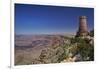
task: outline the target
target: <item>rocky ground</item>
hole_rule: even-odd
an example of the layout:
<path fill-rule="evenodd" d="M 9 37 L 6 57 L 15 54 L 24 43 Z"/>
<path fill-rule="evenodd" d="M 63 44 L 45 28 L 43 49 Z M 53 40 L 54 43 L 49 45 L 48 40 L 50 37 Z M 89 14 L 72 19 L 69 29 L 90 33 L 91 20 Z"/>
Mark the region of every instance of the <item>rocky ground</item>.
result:
<path fill-rule="evenodd" d="M 50 35 L 46 36 L 42 36 L 28 37 L 28 39 L 25 35 L 25 37 L 17 36 L 15 40 L 15 65 L 22 65 L 37 64 L 41 64 L 56 63 L 71 62 L 86 61 L 93 61 L 94 59 L 94 42 L 93 44 L 94 40 L 93 37 L 87 37 L 86 39 L 76 38 L 70 37 L 70 38 L 65 36 L 55 35 Z"/>

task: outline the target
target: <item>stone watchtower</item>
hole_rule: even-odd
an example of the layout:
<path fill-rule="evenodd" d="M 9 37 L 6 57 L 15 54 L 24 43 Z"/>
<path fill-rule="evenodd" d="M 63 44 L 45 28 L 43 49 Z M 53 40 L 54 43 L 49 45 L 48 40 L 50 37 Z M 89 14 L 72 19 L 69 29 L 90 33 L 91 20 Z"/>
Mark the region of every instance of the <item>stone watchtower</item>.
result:
<path fill-rule="evenodd" d="M 84 37 L 88 35 L 87 22 L 87 17 L 85 16 L 80 16 L 79 19 L 79 27 L 78 31 L 76 35 L 76 37 Z"/>

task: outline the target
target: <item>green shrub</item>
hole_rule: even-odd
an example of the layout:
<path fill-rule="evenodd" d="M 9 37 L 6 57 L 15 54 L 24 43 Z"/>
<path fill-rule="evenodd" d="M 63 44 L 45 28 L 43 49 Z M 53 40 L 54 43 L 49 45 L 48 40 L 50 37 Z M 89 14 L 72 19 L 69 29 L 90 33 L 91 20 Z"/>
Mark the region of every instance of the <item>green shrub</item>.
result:
<path fill-rule="evenodd" d="M 83 39 L 79 41 L 78 50 L 81 55 L 83 58 L 83 60 L 88 60 L 86 61 L 90 60 L 92 61 L 93 59 L 94 61 L 94 46 L 92 46 L 84 40 Z M 86 58 L 89 57 L 89 59 Z"/>
<path fill-rule="evenodd" d="M 90 32 L 90 36 L 93 37 L 94 37 L 94 30 L 91 30 Z"/>
<path fill-rule="evenodd" d="M 72 44 L 77 43 L 78 45 L 77 44 L 77 49 L 75 51 L 81 54 L 81 55 L 83 59 L 83 60 L 92 61 L 94 60 L 94 45 L 90 45 L 89 42 L 88 43 L 86 39 L 78 38 L 72 38 L 71 41 Z M 86 58 L 89 57 L 89 59 Z"/>

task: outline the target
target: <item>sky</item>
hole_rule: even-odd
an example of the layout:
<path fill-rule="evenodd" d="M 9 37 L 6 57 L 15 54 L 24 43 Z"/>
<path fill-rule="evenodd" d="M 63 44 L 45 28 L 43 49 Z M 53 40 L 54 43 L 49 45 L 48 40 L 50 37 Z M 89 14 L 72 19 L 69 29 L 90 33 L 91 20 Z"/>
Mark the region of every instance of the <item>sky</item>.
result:
<path fill-rule="evenodd" d="M 14 13 L 15 17 L 15 33 L 18 34 L 70 34 L 74 33 L 74 34 L 78 31 L 79 21 L 79 16 L 86 16 L 87 18 L 88 29 L 89 31 L 93 29 L 94 27 L 94 10 L 93 8 L 89 8 L 75 7 L 54 6 L 41 5 L 27 4 L 15 4 L 15 15 Z"/>

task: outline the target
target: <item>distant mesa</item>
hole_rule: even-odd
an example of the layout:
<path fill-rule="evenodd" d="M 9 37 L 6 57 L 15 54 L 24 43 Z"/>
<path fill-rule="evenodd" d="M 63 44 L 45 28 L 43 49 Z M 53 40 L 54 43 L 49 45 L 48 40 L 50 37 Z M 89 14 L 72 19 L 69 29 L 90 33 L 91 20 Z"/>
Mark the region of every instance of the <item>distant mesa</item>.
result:
<path fill-rule="evenodd" d="M 76 37 L 84 37 L 89 35 L 88 29 L 87 26 L 87 17 L 85 16 L 79 16 L 79 27 L 78 31 L 76 35 Z"/>

